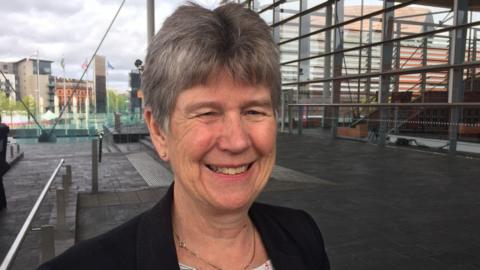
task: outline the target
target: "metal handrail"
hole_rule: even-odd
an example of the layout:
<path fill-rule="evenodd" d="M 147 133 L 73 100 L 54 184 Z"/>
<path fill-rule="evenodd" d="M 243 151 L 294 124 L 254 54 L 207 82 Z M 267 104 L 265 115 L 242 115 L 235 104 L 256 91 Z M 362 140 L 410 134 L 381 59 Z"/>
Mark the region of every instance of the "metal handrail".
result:
<path fill-rule="evenodd" d="M 326 104 L 322 103 L 314 104 L 288 104 L 288 107 L 296 107 L 300 106 L 307 107 L 353 107 L 351 106 L 360 107 L 418 107 L 438 107 L 442 108 L 459 107 L 480 107 L 480 102 L 458 102 L 454 103 L 368 103 L 370 104 L 362 103 L 330 103 Z"/>
<path fill-rule="evenodd" d="M 47 182 L 44 187 L 33 207 L 26 219 L 22 227 L 17 236 L 0 266 L 0 270 L 8 270 L 12 263 L 22 243 L 26 236 L 26 234 L 31 225 L 33 218 L 34 218 L 50 187 L 64 162 L 64 159 L 61 159 L 59 163 Z"/>

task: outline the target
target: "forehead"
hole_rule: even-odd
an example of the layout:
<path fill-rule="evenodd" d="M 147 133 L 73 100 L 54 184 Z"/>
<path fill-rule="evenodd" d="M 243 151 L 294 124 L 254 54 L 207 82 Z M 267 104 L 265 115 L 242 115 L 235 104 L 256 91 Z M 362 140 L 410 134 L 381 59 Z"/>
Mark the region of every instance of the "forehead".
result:
<path fill-rule="evenodd" d="M 253 106 L 272 107 L 271 91 L 267 87 L 260 85 L 249 85 L 235 82 L 230 78 L 227 77 L 217 81 L 212 81 L 206 85 L 198 85 L 188 89 L 186 89 L 178 96 L 175 108 L 187 112 L 207 107 L 224 108 L 235 108 Z"/>

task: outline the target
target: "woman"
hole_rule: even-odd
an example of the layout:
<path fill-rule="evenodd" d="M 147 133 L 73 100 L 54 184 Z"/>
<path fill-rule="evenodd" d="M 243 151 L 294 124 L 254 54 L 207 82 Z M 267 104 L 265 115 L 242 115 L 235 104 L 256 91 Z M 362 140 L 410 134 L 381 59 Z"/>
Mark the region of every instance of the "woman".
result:
<path fill-rule="evenodd" d="M 149 47 L 142 79 L 145 101 L 145 119 L 154 145 L 161 159 L 170 163 L 174 176 L 174 182 L 164 198 L 153 208 L 114 230 L 94 239 L 81 243 L 46 265 L 42 269 L 275 269 L 329 269 L 321 235 L 313 219 L 303 211 L 271 206 L 253 202 L 268 181 L 275 161 L 276 125 L 276 108 L 279 103 L 280 79 L 278 55 L 268 27 L 259 16 L 237 4 L 226 4 L 212 11 L 190 4 L 179 8 L 167 19 Z"/>

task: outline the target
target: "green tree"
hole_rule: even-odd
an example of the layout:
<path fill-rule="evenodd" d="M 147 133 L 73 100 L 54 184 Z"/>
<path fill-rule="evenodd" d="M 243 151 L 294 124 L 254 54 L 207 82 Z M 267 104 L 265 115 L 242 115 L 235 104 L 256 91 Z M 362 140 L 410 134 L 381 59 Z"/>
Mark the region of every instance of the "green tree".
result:
<path fill-rule="evenodd" d="M 17 102 L 6 96 L 7 95 L 3 92 L 0 92 L 0 113 L 3 114 L 4 112 L 8 115 L 10 116 L 10 120 L 12 123 L 13 119 L 13 113 L 19 109 L 18 106 Z"/>
<path fill-rule="evenodd" d="M 127 103 L 128 98 L 124 95 L 118 93 L 117 91 L 109 89 L 108 91 L 107 89 L 107 100 L 108 112 L 122 112 L 126 111 L 128 106 L 128 101 Z"/>
<path fill-rule="evenodd" d="M 4 111 L 7 111 L 8 103 L 8 98 L 7 98 L 5 93 L 4 92 L 0 92 L 0 115 L 2 115 Z"/>
<path fill-rule="evenodd" d="M 36 105 L 35 98 L 29 95 L 28 95 L 23 98 L 23 102 L 28 109 L 32 114 L 35 114 L 36 110 Z M 21 105 L 23 111 L 27 112 L 28 121 L 30 122 L 30 113 L 29 115 L 26 109 L 26 108 Z"/>

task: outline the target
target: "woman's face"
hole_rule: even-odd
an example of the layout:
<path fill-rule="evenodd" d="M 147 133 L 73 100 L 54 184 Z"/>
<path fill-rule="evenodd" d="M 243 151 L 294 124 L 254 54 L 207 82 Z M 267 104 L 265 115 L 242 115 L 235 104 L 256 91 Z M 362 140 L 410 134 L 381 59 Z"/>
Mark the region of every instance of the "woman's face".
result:
<path fill-rule="evenodd" d="M 175 176 L 175 193 L 186 197 L 196 203 L 200 203 L 219 211 L 230 211 L 248 208 L 267 182 L 275 161 L 276 129 L 276 122 L 271 97 L 270 89 L 262 86 L 249 86 L 234 82 L 230 76 L 225 75 L 211 81 L 207 86 L 196 86 L 184 91 L 178 96 L 175 108 L 170 118 L 170 133 L 160 132 L 157 138 L 152 138 L 159 152 L 166 152 Z"/>

